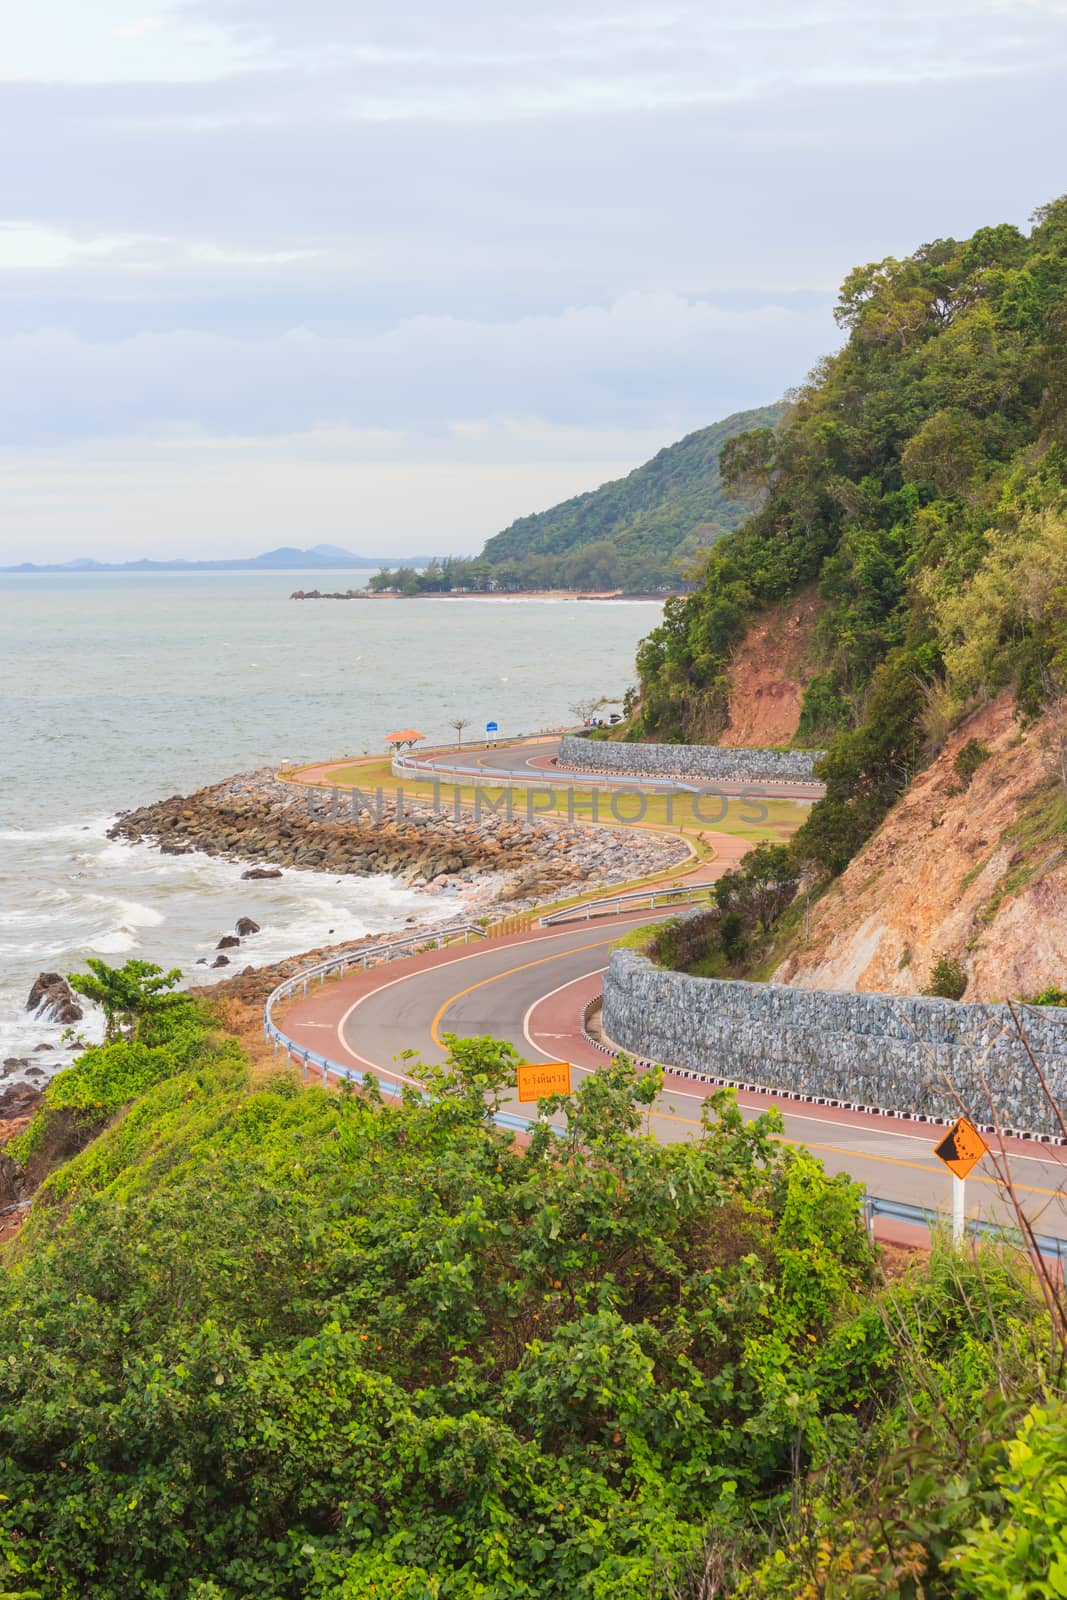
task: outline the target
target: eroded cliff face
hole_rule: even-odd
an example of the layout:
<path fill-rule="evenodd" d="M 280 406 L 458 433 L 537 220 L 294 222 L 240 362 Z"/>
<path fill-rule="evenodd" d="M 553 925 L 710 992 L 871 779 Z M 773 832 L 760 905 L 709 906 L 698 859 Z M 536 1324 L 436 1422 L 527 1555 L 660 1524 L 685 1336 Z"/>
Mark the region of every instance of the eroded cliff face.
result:
<path fill-rule="evenodd" d="M 915 993 L 925 988 L 934 962 L 943 954 L 961 961 L 968 976 L 967 1001 L 993 1001 L 1034 994 L 1051 985 L 1067 988 L 1067 793 L 1053 770 L 1049 747 L 1056 730 L 1049 716 L 1024 730 L 1016 720 L 1012 698 L 1006 693 L 984 706 L 953 734 L 936 760 L 914 783 L 880 829 L 829 891 L 812 905 L 807 930 L 772 975 L 774 980 L 804 987 Z M 964 787 L 953 763 L 960 750 L 973 738 L 991 751 Z"/>
<path fill-rule="evenodd" d="M 812 656 L 813 634 L 820 603 L 812 590 L 763 612 L 750 627 L 730 663 L 731 688 L 728 724 L 715 742 L 732 747 L 770 747 L 788 744 L 796 734 L 805 687 L 813 675 Z"/>

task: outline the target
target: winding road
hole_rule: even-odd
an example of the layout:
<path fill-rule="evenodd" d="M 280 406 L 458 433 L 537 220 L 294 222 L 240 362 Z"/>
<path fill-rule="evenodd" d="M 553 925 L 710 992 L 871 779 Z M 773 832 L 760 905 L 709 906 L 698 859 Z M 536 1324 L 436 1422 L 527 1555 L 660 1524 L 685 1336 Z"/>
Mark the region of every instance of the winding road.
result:
<path fill-rule="evenodd" d="M 413 774 L 450 778 L 476 772 L 487 777 L 540 785 L 553 784 L 580 787 L 623 787 L 651 792 L 673 791 L 718 794 L 728 797 L 758 796 L 812 801 L 824 793 L 821 782 L 738 782 L 689 780 L 682 781 L 638 779 L 629 774 L 590 773 L 558 767 L 560 740 L 557 736 L 481 748 L 475 743 L 464 749 L 422 753 L 405 759 Z"/>
<path fill-rule="evenodd" d="M 510 1042 L 526 1061 L 569 1060 L 574 1083 L 603 1064 L 607 1056 L 584 1032 L 584 1010 L 598 995 L 612 945 L 628 931 L 663 919 L 664 911 L 642 910 L 426 952 L 333 980 L 286 1005 L 280 1021 L 293 1043 L 349 1068 L 415 1082 L 418 1062 L 401 1058 L 408 1051 L 427 1063 L 445 1058 L 445 1035 L 490 1036 Z M 743 1090 L 737 1099 L 747 1119 L 776 1104 L 784 1116 L 784 1138 L 815 1153 L 831 1173 L 847 1172 L 879 1198 L 949 1212 L 952 1180 L 932 1151 L 945 1129 L 889 1116 L 864 1114 Z M 1006 1139 L 1003 1149 L 1029 1218 L 1038 1232 L 1067 1241 L 1067 1148 Z M 665 1143 L 699 1136 L 701 1103 L 709 1090 L 668 1071 L 662 1093 L 648 1117 L 649 1132 Z M 477 752 L 478 764 L 506 776 L 527 778 L 550 767 L 558 741 L 549 740 Z M 967 1215 L 1010 1224 L 1014 1220 L 991 1172 L 978 1168 L 967 1181 Z M 686 882 L 709 882 L 737 863 L 747 842 L 728 834 L 704 834 L 715 849 L 714 860 L 693 871 Z M 458 752 L 420 757 L 418 766 L 460 779 Z M 919 1231 L 899 1225 L 882 1231 L 900 1240 L 918 1240 Z M 330 766 L 300 773 L 305 782 L 329 782 Z M 774 785 L 773 792 L 785 799 L 785 786 Z M 475 753 L 463 751 L 463 770 Z"/>

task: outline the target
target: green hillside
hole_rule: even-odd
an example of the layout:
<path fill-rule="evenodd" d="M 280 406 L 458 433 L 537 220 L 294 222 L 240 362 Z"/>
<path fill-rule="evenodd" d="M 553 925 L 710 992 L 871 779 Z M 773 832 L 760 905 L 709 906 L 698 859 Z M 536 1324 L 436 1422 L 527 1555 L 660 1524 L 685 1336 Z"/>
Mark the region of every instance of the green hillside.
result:
<path fill-rule="evenodd" d="M 720 477 L 719 456 L 726 441 L 742 431 L 775 425 L 783 408 L 771 407 L 735 414 L 658 452 L 653 459 L 624 477 L 573 498 L 545 512 L 520 518 L 485 544 L 484 557 L 495 566 L 535 557 L 568 558 L 580 554 L 586 563 L 607 558 L 596 547 L 606 543 L 617 561 L 624 563 L 630 580 L 646 577 L 637 587 L 653 587 L 663 574 L 674 575 L 671 562 L 692 557 L 739 524 L 751 509 L 751 497 L 726 490 Z"/>
<path fill-rule="evenodd" d="M 759 510 L 712 551 L 699 590 L 686 601 L 673 601 L 639 653 L 641 705 L 635 737 L 712 739 L 726 719 L 729 656 L 754 614 L 814 583 L 824 605 L 797 739 L 803 744 L 831 741 L 822 771 L 829 790 L 793 843 L 800 862 L 838 872 L 955 723 L 993 691 L 1014 682 L 1021 715 L 1067 698 L 1067 196 L 1040 210 L 1028 236 L 1009 224 L 981 229 L 969 240 L 938 239 L 909 257 L 856 268 L 844 283 L 836 316 L 849 342 L 817 370 L 778 431 L 754 430 L 729 441 L 722 460 L 726 484 L 763 494 Z"/>
<path fill-rule="evenodd" d="M 728 440 L 742 431 L 775 426 L 785 408 L 778 405 L 735 414 L 660 451 L 652 460 L 627 475 L 538 514 L 522 517 L 487 542 L 480 558 L 434 563 L 421 575 L 407 569 L 381 574 L 369 587 L 416 593 L 446 592 L 453 589 L 518 591 L 554 588 L 624 589 L 633 594 L 679 584 L 685 569 L 704 550 L 743 521 L 756 501 L 745 489 L 726 489 L 720 476 L 719 455 Z"/>
<path fill-rule="evenodd" d="M 253 1071 L 216 1019 L 187 996 L 143 1011 L 149 967 L 97 972 L 132 1020 L 50 1082 L 42 1110 L 9 1153 L 50 1175 L 0 1268 L 0 1593 L 8 1600 L 710 1600 L 1006 1599 L 1063 1595 L 1064 1319 L 1052 1277 L 1047 1306 L 1022 1253 L 940 1246 L 887 1286 L 866 1230 L 859 1187 L 783 1141 L 776 1109 L 747 1122 L 726 1090 L 707 1101 L 701 1138 L 662 1146 L 640 1132 L 658 1077 L 610 1060 L 555 1106 L 566 1131 L 542 1121 L 522 1144 L 488 1115 L 516 1074 L 509 1045 L 447 1036 L 447 1062 L 417 1070 L 430 1091 L 387 1106 L 371 1081 L 361 1094 L 303 1086 L 296 1071 Z"/>

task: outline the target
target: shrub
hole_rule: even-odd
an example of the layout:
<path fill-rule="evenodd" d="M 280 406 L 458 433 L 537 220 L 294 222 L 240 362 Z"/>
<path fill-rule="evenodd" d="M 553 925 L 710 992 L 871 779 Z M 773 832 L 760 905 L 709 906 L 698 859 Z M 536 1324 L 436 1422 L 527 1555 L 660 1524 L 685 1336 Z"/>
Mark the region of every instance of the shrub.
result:
<path fill-rule="evenodd" d="M 959 960 L 942 955 L 937 960 L 932 967 L 928 984 L 922 991 L 924 995 L 958 1001 L 962 999 L 968 985 L 968 976 Z"/>
<path fill-rule="evenodd" d="M 954 759 L 953 767 L 964 788 L 968 786 L 979 767 L 989 760 L 992 753 L 986 745 L 975 738 L 971 738 L 962 747 Z"/>
<path fill-rule="evenodd" d="M 1063 1404 L 1032 1408 L 1016 1436 L 1007 1445 L 1007 1464 L 996 1476 L 1003 1495 L 1003 1512 L 997 1516 L 984 1515 L 944 1563 L 960 1574 L 960 1595 L 968 1600 L 1015 1600 L 1025 1596 L 1067 1597 L 1067 1406 Z"/>

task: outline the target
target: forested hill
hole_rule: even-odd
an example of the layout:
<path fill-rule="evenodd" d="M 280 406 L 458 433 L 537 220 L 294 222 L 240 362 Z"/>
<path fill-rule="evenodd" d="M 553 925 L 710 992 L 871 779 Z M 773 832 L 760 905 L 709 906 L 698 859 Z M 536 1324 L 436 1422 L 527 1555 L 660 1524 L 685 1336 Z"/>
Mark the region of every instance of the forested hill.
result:
<path fill-rule="evenodd" d="M 737 433 L 776 425 L 784 408 L 777 405 L 734 414 L 663 449 L 650 461 L 625 476 L 540 513 L 522 517 L 487 542 L 481 556 L 472 560 L 449 559 L 420 573 L 406 568 L 381 574 L 370 582 L 372 590 L 398 589 L 407 593 L 445 592 L 456 589 L 521 591 L 557 588 L 622 589 L 633 594 L 680 584 L 684 571 L 702 551 L 742 522 L 756 502 L 747 490 L 726 490 L 720 477 L 719 457 L 724 444 Z"/>
<path fill-rule="evenodd" d="M 968 240 L 939 239 L 904 260 L 889 259 L 853 270 L 843 286 L 836 316 L 849 342 L 821 365 L 778 430 L 754 429 L 729 441 L 722 457 L 725 483 L 763 494 L 759 509 L 711 552 L 700 587 L 687 601 L 673 601 L 640 652 L 641 707 L 634 737 L 715 739 L 727 716 L 730 654 L 760 611 L 815 585 L 820 611 L 798 734 L 801 743 L 832 742 L 823 769 L 829 792 L 795 840 L 800 859 L 838 871 L 957 722 L 1000 686 L 1012 685 L 1023 717 L 1067 700 L 1067 200 L 1066 196 L 1038 211 L 1029 235 L 1008 224 L 982 228 Z"/>
<path fill-rule="evenodd" d="M 543 513 L 522 517 L 486 543 L 484 557 L 495 566 L 541 558 L 572 560 L 576 571 L 594 574 L 599 567 L 621 566 L 627 585 L 641 590 L 678 575 L 673 563 L 690 558 L 738 525 L 752 508 L 749 496 L 726 490 L 720 477 L 719 456 L 726 441 L 740 432 L 775 425 L 783 408 L 776 406 L 734 414 L 659 451 L 653 459 L 624 477 L 575 497 Z"/>

